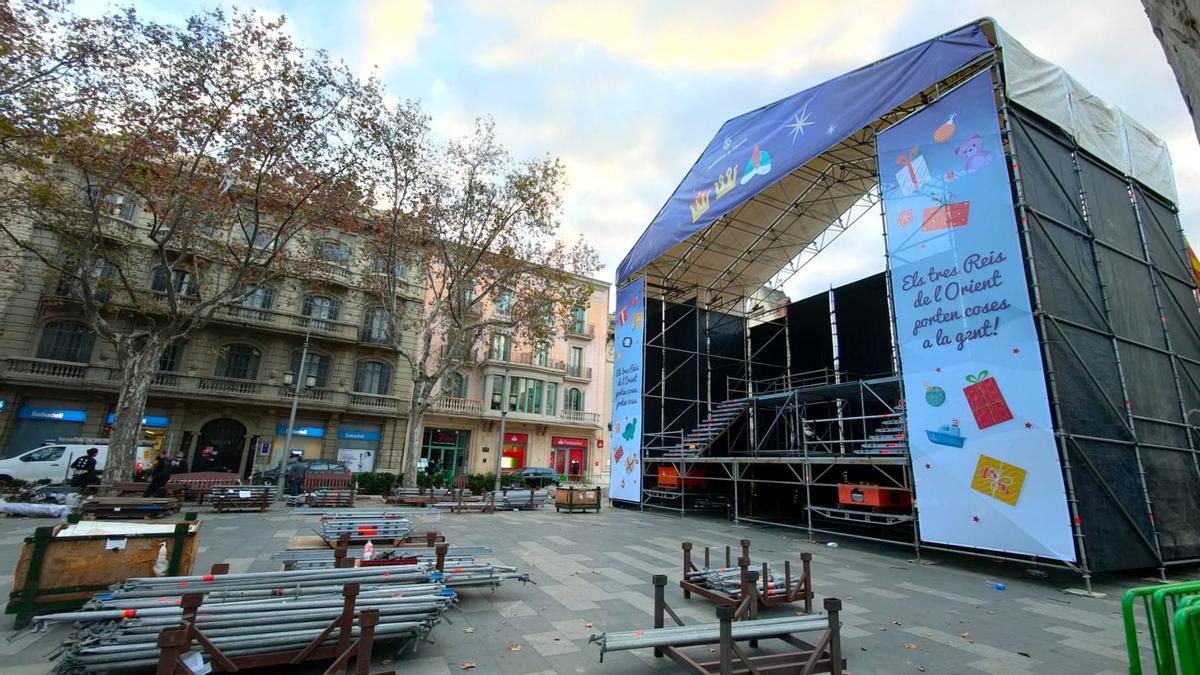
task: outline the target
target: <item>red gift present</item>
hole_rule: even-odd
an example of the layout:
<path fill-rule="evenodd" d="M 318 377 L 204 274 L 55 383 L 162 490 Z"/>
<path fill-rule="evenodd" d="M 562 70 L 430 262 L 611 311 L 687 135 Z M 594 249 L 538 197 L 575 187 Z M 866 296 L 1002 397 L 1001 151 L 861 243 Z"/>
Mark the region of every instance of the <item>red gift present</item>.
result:
<path fill-rule="evenodd" d="M 926 232 L 944 230 L 968 225 L 970 201 L 965 201 L 934 207 L 928 207 L 924 209 L 921 229 Z"/>
<path fill-rule="evenodd" d="M 984 429 L 1014 418 L 994 378 L 989 376 L 985 369 L 977 375 L 969 375 L 965 378 L 970 384 L 962 389 L 979 429 Z"/>

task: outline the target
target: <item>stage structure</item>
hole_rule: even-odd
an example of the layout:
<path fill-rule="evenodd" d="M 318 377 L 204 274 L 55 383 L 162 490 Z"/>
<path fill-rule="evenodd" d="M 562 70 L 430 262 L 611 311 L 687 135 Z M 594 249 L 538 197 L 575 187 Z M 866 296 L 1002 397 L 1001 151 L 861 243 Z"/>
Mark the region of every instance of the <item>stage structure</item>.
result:
<path fill-rule="evenodd" d="M 642 508 L 720 511 L 739 519 L 887 541 L 1069 567 L 1089 578 L 1096 571 L 1165 566 L 1200 559 L 1200 464 L 1196 423 L 1200 410 L 1200 322 L 1192 273 L 1175 206 L 1177 199 L 1166 144 L 984 19 L 726 122 L 619 267 L 614 393 L 612 498 Z M 783 306 L 771 305 L 767 291 L 780 288 L 849 226 L 877 212 L 883 214 L 887 271 Z"/>

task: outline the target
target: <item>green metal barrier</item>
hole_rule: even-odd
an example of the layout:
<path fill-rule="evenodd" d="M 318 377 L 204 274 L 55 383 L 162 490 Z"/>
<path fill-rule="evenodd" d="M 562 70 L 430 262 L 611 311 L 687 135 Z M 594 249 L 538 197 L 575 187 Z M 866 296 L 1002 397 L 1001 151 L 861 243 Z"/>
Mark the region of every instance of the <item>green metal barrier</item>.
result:
<path fill-rule="evenodd" d="M 1200 675 L 1200 628 L 1200 596 L 1191 596 L 1183 599 L 1174 615 L 1175 636 L 1180 666 L 1180 675 Z"/>
<path fill-rule="evenodd" d="M 1128 589 L 1122 600 L 1122 610 L 1129 663 L 1129 675 L 1141 675 L 1142 671 L 1140 654 L 1134 617 L 1136 605 L 1140 603 L 1145 611 L 1154 664 L 1158 675 L 1178 675 L 1175 658 L 1175 650 L 1172 638 L 1172 616 L 1183 598 L 1200 594 L 1200 582 L 1186 582 Z"/>

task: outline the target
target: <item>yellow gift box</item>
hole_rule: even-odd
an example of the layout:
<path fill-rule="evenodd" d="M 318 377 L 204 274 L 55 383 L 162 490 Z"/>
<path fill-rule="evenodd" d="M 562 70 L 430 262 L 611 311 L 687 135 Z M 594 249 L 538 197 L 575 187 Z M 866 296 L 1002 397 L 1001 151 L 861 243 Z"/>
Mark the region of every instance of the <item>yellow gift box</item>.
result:
<path fill-rule="evenodd" d="M 1005 463 L 995 458 L 980 454 L 970 486 L 973 489 L 1015 507 L 1019 498 L 1027 472 L 1026 470 L 1017 466 Z"/>

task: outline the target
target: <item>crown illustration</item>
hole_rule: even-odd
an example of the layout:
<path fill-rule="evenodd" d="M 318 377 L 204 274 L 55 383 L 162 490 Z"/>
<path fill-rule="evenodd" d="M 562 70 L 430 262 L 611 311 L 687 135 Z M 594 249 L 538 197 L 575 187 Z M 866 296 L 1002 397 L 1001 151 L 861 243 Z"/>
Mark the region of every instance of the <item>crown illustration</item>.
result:
<path fill-rule="evenodd" d="M 709 190 L 705 189 L 696 193 L 691 205 L 692 222 L 694 223 L 704 213 L 709 209 Z"/>
<path fill-rule="evenodd" d="M 727 168 L 724 174 L 718 176 L 716 181 L 713 184 L 715 192 L 716 198 L 719 199 L 735 187 L 737 183 L 737 174 L 738 170 L 736 166 L 732 166 Z"/>

